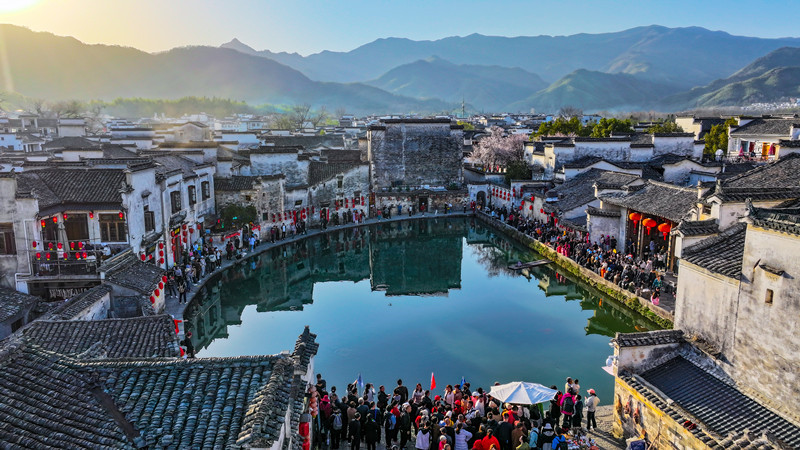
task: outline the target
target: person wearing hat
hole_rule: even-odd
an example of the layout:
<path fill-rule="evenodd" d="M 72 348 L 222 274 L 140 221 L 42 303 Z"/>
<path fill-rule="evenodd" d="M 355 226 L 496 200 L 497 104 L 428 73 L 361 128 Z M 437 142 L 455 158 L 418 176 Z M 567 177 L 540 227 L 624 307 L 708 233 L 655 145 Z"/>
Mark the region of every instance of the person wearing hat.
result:
<path fill-rule="evenodd" d="M 588 391 L 589 397 L 585 403 L 587 414 L 586 413 L 587 426 L 587 430 L 591 430 L 592 428 L 597 429 L 597 426 L 595 418 L 595 414 L 598 403 L 599 405 L 599 400 L 594 389 L 589 389 Z"/>

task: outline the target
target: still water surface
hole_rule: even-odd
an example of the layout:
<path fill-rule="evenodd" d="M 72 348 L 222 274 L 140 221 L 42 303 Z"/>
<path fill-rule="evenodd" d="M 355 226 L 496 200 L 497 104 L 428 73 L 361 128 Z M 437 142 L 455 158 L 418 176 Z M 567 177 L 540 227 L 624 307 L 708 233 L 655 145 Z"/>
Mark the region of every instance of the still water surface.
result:
<path fill-rule="evenodd" d="M 411 390 L 417 381 L 427 388 L 434 371 L 439 389 L 465 378 L 473 388 L 517 380 L 562 386 L 567 375 L 581 379 L 582 392 L 595 387 L 600 397 L 610 398 L 614 379 L 601 369 L 611 351 L 608 340 L 617 332 L 631 332 L 652 327 L 646 320 L 605 301 L 598 292 L 566 279 L 551 266 L 539 266 L 523 274 L 506 269 L 509 263 L 542 258 L 473 219 L 454 218 L 395 222 L 333 232 L 275 249 L 229 269 L 208 282 L 187 311 L 187 329 L 193 331 L 198 356 L 230 356 L 276 353 L 294 348 L 295 340 L 306 324 L 317 334 L 320 349 L 315 361 L 316 371 L 341 390 L 360 373 L 364 381 L 393 388 L 399 376 Z"/>

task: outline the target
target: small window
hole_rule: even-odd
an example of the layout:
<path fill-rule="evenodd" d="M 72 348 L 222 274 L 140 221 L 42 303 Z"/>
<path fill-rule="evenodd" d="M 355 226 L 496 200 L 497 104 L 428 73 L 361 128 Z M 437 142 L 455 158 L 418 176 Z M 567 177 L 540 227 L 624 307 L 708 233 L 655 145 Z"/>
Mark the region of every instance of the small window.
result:
<path fill-rule="evenodd" d="M 249 202 L 253 200 L 252 199 L 251 195 L 245 195 L 245 201 Z"/>
<path fill-rule="evenodd" d="M 337 186 L 339 189 L 343 188 L 343 178 L 344 177 L 340 176 L 338 177 L 337 178 Z"/>
<path fill-rule="evenodd" d="M 201 184 L 201 190 L 202 200 L 206 200 L 210 198 L 210 182 L 208 181 L 203 181 Z"/>
<path fill-rule="evenodd" d="M 181 195 L 180 191 L 171 191 L 170 194 L 171 208 L 172 214 L 178 213 L 181 209 Z"/>
<path fill-rule="evenodd" d="M 192 206 L 197 203 L 196 188 L 195 186 L 188 186 L 188 191 L 189 205 Z"/>
<path fill-rule="evenodd" d="M 269 216 L 269 214 L 265 212 L 263 213 L 262 214 L 262 219 L 263 221 L 267 221 Z"/>
<path fill-rule="evenodd" d="M 152 211 L 145 210 L 144 215 L 145 232 L 155 231 L 155 223 L 154 212 Z"/>
<path fill-rule="evenodd" d="M 16 255 L 16 250 L 15 235 L 13 229 L 13 224 L 9 223 L 0 224 L 0 255 Z"/>
<path fill-rule="evenodd" d="M 127 238 L 125 228 L 125 222 L 124 218 L 120 218 L 118 214 L 100 214 L 99 221 L 101 236 L 101 240 L 104 242 L 126 242 Z"/>
<path fill-rule="evenodd" d="M 711 206 L 709 205 L 704 205 L 702 208 L 702 214 L 705 215 L 710 215 L 711 213 Z"/>
<path fill-rule="evenodd" d="M 772 304 L 773 302 L 774 291 L 771 289 L 767 289 L 766 292 L 765 299 L 765 303 L 768 304 Z"/>

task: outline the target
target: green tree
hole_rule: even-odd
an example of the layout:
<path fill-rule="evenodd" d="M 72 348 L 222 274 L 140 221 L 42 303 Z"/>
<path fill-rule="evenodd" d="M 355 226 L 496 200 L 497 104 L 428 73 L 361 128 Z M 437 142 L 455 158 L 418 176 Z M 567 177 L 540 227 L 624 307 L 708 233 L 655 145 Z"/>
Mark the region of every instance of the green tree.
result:
<path fill-rule="evenodd" d="M 708 133 L 704 137 L 705 142 L 704 149 L 704 154 L 709 156 L 714 157 L 717 150 L 720 149 L 727 153 L 728 143 L 728 130 L 730 126 L 736 126 L 738 122 L 735 118 L 730 118 L 722 124 L 712 126 Z"/>
<path fill-rule="evenodd" d="M 463 126 L 465 131 L 469 130 L 473 130 L 475 129 L 474 125 L 468 122 L 462 121 L 457 121 L 457 124 Z"/>
<path fill-rule="evenodd" d="M 685 131 L 680 126 L 676 124 L 674 120 L 666 120 L 650 127 L 645 131 L 648 133 L 681 133 Z"/>
<path fill-rule="evenodd" d="M 622 120 L 614 118 L 606 119 L 608 118 L 602 118 L 592 129 L 590 137 L 597 138 L 606 138 L 611 136 L 611 134 L 620 134 L 633 133 L 633 122 L 629 119 Z"/>
<path fill-rule="evenodd" d="M 244 225 L 257 220 L 257 209 L 252 205 L 247 205 L 229 204 L 224 206 L 220 213 L 221 223 L 223 227 L 238 228 Z"/>
<path fill-rule="evenodd" d="M 516 160 L 509 162 L 506 166 L 506 170 L 505 177 L 506 183 L 510 184 L 511 180 L 529 180 L 532 176 L 531 171 L 528 166 L 524 161 Z"/>
<path fill-rule="evenodd" d="M 541 124 L 537 132 L 534 133 L 534 137 L 539 136 L 588 136 L 591 132 L 591 127 L 584 127 L 578 117 L 566 118 L 560 117 L 550 122 L 546 122 Z"/>

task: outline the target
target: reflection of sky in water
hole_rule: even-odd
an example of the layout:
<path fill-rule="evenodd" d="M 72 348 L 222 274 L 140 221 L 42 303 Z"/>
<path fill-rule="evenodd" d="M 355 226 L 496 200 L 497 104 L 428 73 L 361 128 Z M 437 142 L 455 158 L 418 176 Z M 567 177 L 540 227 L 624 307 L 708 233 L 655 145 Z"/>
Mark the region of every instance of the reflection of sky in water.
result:
<path fill-rule="evenodd" d="M 525 380 L 561 386 L 567 376 L 578 377 L 584 390 L 593 387 L 610 395 L 614 380 L 600 369 L 611 351 L 608 336 L 586 333 L 587 321 L 594 316 L 592 328 L 607 331 L 633 331 L 634 321 L 605 304 L 601 309 L 595 299 L 566 301 L 563 295 L 546 296 L 537 279 L 508 274 L 497 267 L 508 264 L 510 256 L 496 249 L 489 258 L 484 244 L 470 245 L 463 243 L 461 262 L 442 258 L 458 258 L 451 252 L 429 254 L 422 266 L 430 266 L 431 262 L 460 270 L 460 289 L 450 289 L 448 296 L 386 296 L 384 292 L 372 291 L 370 280 L 314 283 L 313 303 L 304 305 L 302 311 L 257 312 L 255 305 L 244 306 L 240 325 L 227 326 L 227 338 L 217 338 L 199 352 L 199 356 L 226 356 L 275 353 L 293 348 L 296 337 L 307 324 L 318 336 L 320 350 L 315 360 L 316 369 L 330 384 L 341 388 L 361 373 L 365 382 L 392 387 L 399 376 L 411 389 L 417 381 L 428 387 L 431 371 L 435 372 L 439 389 L 464 377 L 473 385 L 487 388 L 495 381 Z M 381 246 L 381 252 L 373 252 L 373 282 L 377 265 L 420 275 L 407 259 L 397 267 L 392 266 L 392 252 Z M 429 241 L 417 245 L 406 241 L 397 248 L 409 257 L 419 259 L 426 248 L 440 246 Z M 543 285 L 556 283 L 552 269 L 542 267 Z M 559 292 L 571 291 L 570 299 L 576 295 L 576 287 L 567 281 L 557 286 Z M 451 235 L 447 247 L 465 238 Z M 494 269 L 487 270 L 488 260 L 494 260 Z M 226 317 L 229 323 L 236 323 L 238 318 Z"/>

